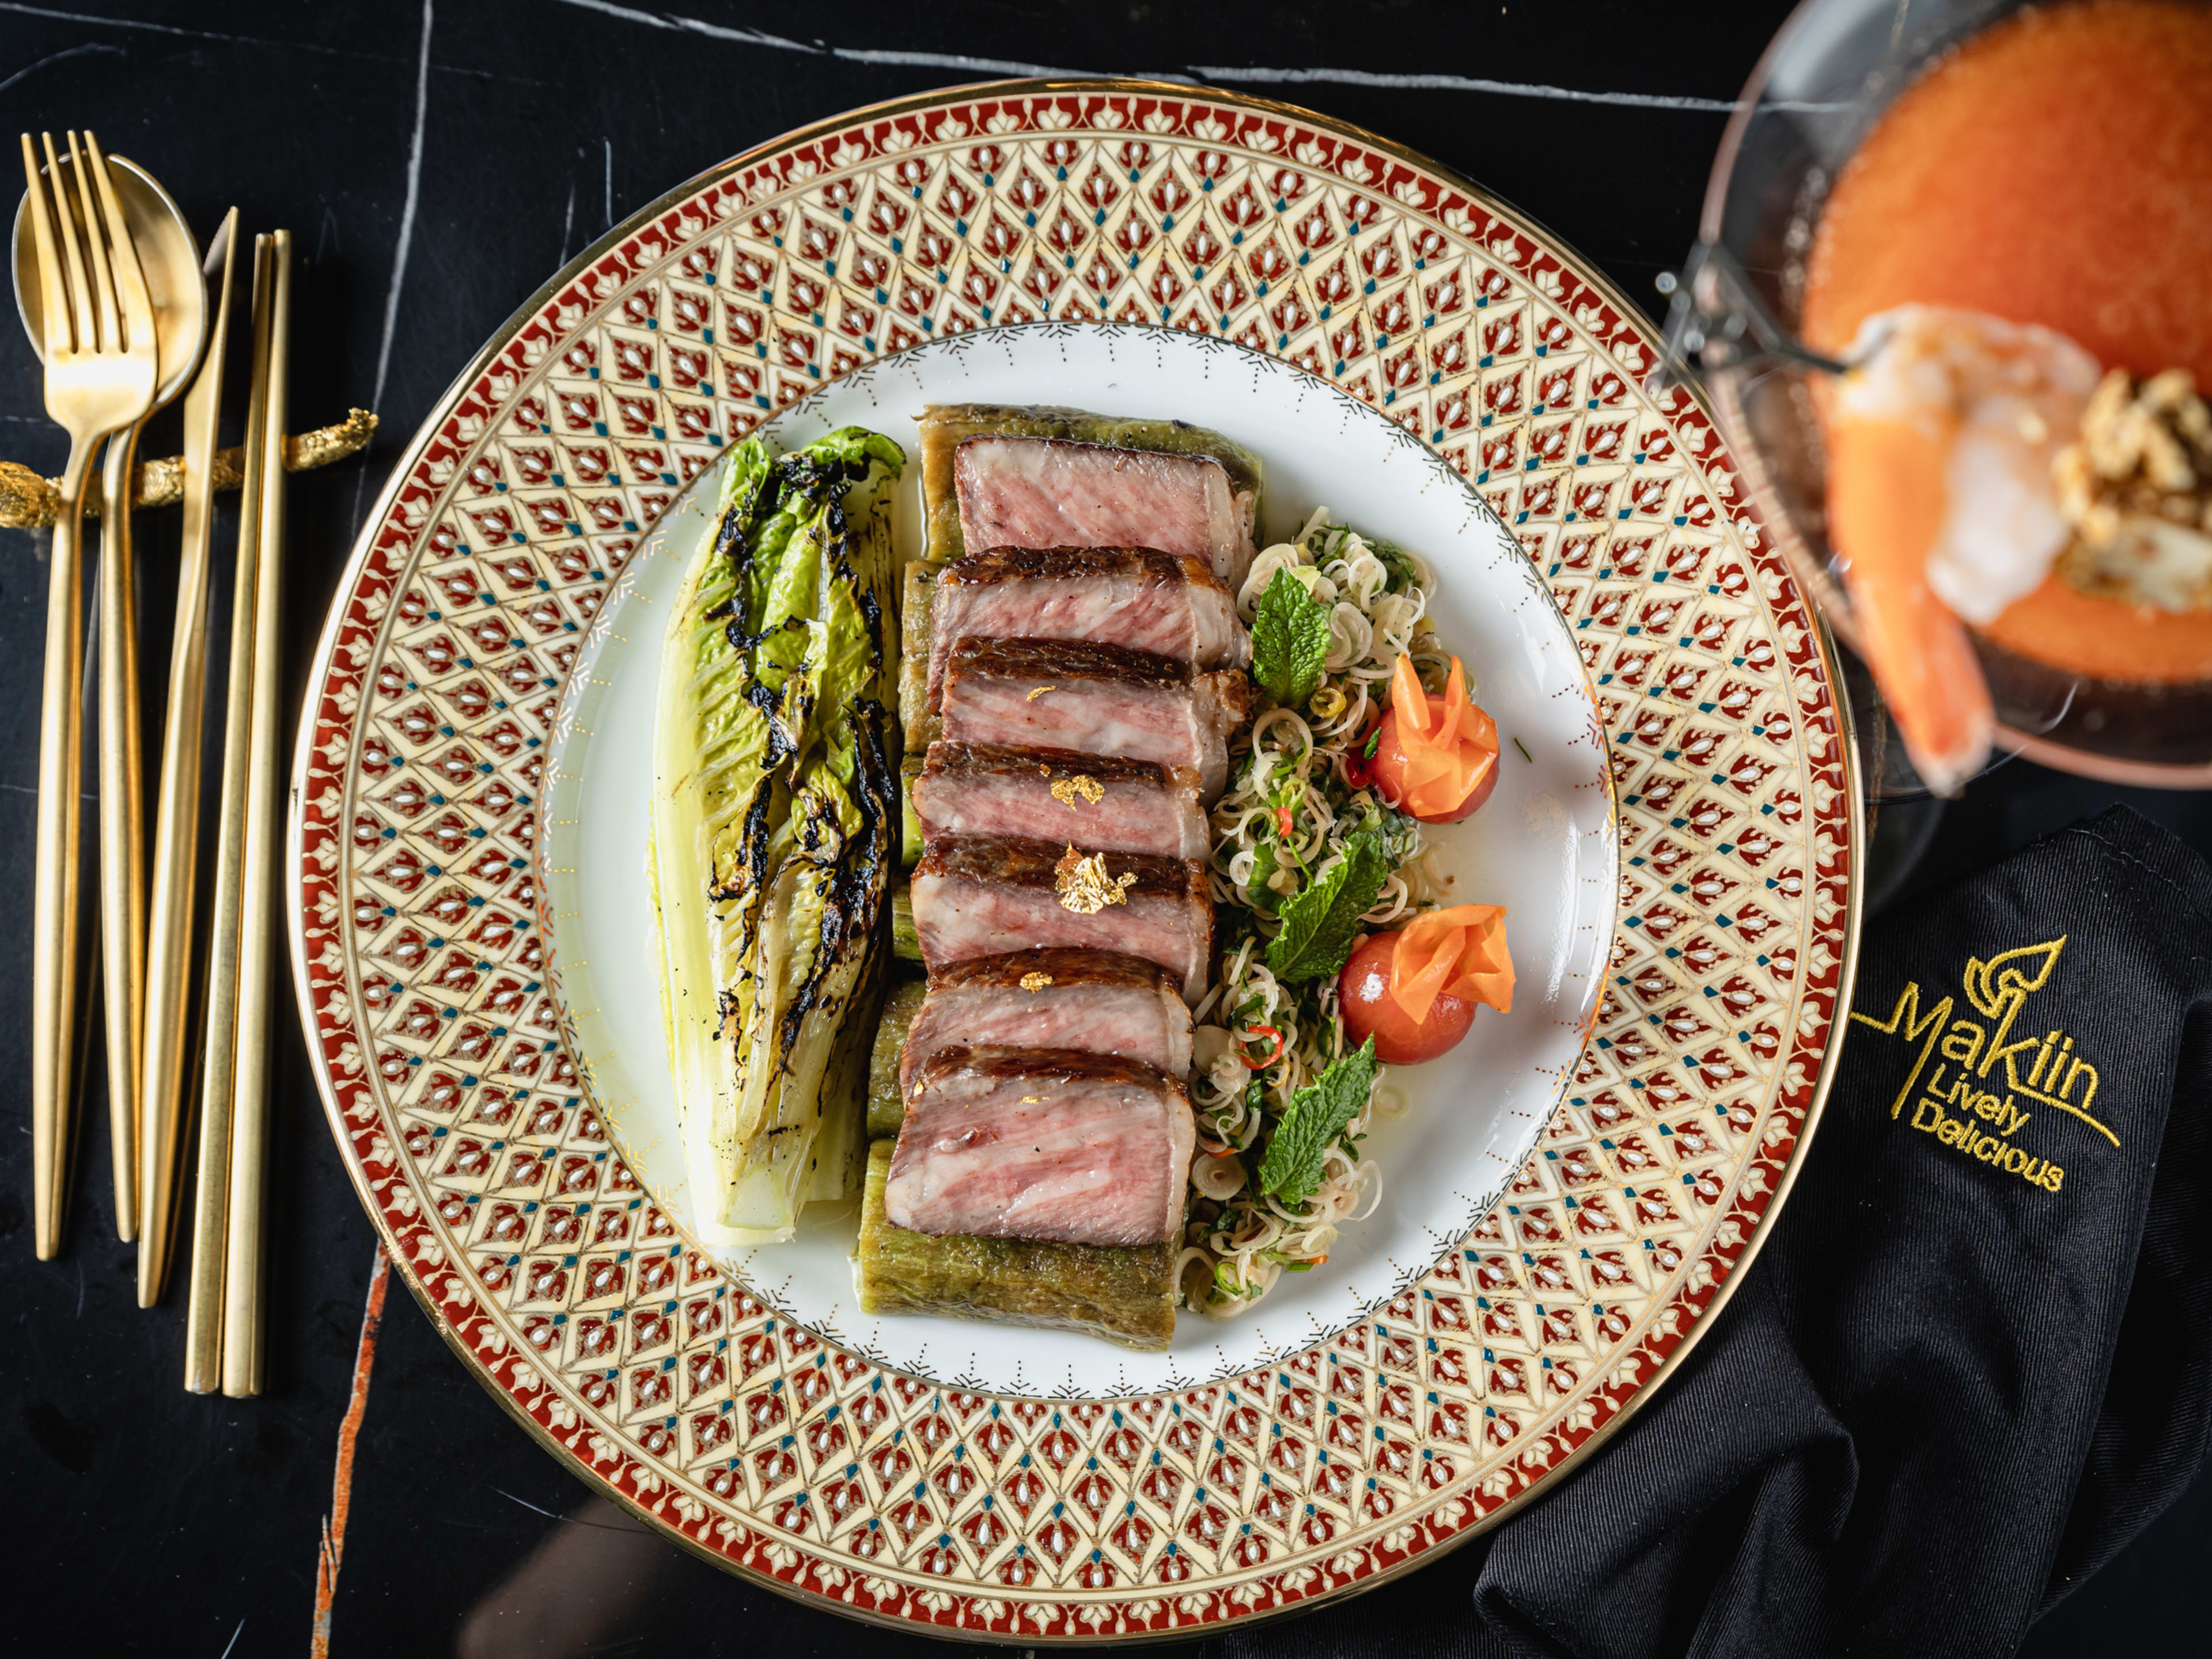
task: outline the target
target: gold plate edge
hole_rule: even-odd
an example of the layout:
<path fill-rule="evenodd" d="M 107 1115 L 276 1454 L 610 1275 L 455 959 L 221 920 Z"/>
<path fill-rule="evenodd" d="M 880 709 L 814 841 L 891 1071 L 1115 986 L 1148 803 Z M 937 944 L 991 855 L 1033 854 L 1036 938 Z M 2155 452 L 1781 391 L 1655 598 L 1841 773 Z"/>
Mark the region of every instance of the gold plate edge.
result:
<path fill-rule="evenodd" d="M 1196 94 L 1231 105 L 1284 115 L 1369 145 L 1448 181 L 1480 205 L 1494 205 L 1574 261 L 1574 271 L 1656 339 L 1656 325 L 1601 270 L 1535 216 L 1428 155 L 1350 122 L 1297 106 L 1202 85 L 1121 78 L 1040 77 L 963 83 L 862 106 L 787 131 L 696 173 L 606 232 L 518 306 L 457 374 L 410 440 L 363 524 L 337 583 L 309 665 L 309 696 L 328 677 L 343 617 L 337 601 L 353 589 L 406 479 L 405 461 L 433 437 L 453 405 L 553 296 L 611 249 L 665 212 L 741 168 L 789 146 L 819 139 L 861 120 L 907 113 L 983 95 L 1101 90 L 1181 98 Z M 1245 1628 L 1275 1623 L 1364 1592 L 1436 1560 L 1545 1496 L 1662 1386 L 1724 1306 L 1787 1200 L 1826 1103 L 1844 1043 L 1860 943 L 1863 892 L 1864 799 L 1851 719 L 1827 624 L 1806 599 L 1838 721 L 1852 836 L 1845 933 L 1832 1031 L 1790 1160 L 1750 1237 L 1691 1329 L 1617 1413 L 1541 1478 L 1445 1541 L 1291 1606 L 1218 1622 Z M 787 1598 L 887 1629 L 938 1631 L 913 1619 L 863 1610 L 741 1564 L 641 1506 L 541 1427 L 483 1369 L 447 1322 L 392 1237 L 356 1158 L 314 1029 L 304 943 L 303 884 L 288 874 L 286 909 L 295 994 L 319 1095 L 356 1192 L 401 1276 L 440 1334 L 479 1382 L 539 1443 L 593 1488 L 696 1555 Z M 286 847 L 291 872 L 299 870 L 305 847 L 301 805 L 312 752 L 313 706 L 301 709 L 288 800 Z M 1103 1644 L 1098 1636 L 1011 1635 L 946 1626 L 944 1636 L 987 1644 L 1033 1648 Z M 1193 1626 L 1103 1638 L 1133 1646 L 1190 1639 L 1210 1626 Z M 1691 389 L 1698 410 L 1718 428 L 1704 393 Z M 1619 793 L 1607 776 L 1617 821 Z"/>

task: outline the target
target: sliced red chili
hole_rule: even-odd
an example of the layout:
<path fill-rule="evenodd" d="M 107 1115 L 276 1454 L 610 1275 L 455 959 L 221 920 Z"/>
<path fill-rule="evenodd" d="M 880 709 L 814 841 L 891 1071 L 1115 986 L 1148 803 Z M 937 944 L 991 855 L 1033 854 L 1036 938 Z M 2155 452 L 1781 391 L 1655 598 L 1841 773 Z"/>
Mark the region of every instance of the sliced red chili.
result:
<path fill-rule="evenodd" d="M 1294 834 L 1291 808 L 1286 805 L 1275 808 L 1276 823 L 1279 837 L 1287 840 Z"/>
<path fill-rule="evenodd" d="M 1268 1024 L 1246 1027 L 1239 1036 L 1240 1057 L 1243 1058 L 1249 1068 L 1255 1071 L 1266 1069 L 1280 1059 L 1285 1045 L 1279 1029 Z M 1266 1037 L 1272 1040 L 1272 1047 L 1264 1058 L 1254 1059 L 1246 1047 L 1254 1038 Z"/>

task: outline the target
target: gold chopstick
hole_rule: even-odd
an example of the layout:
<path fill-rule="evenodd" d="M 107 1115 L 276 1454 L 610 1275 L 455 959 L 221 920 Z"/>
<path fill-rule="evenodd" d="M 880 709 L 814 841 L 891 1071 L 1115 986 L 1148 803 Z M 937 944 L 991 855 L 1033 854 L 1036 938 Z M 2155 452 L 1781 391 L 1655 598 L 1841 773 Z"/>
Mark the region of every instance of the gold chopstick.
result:
<path fill-rule="evenodd" d="M 259 532 L 249 770 L 241 877 L 235 1065 L 223 1306 L 222 1391 L 232 1398 L 258 1395 L 263 1381 L 262 1300 L 265 1174 L 270 1145 L 270 1041 L 275 1013 L 276 847 L 281 838 L 279 761 L 282 674 L 280 634 L 283 516 L 282 437 L 285 418 L 291 244 L 289 232 L 280 230 L 256 240 L 258 264 L 266 246 L 270 300 L 266 332 L 266 388 L 258 506 Z"/>
<path fill-rule="evenodd" d="M 206 260 L 219 284 L 206 356 L 184 404 L 186 470 L 179 582 L 159 785 L 149 927 L 142 1067 L 138 1184 L 140 1200 L 139 1300 L 143 1307 L 156 1304 L 165 1285 L 173 1243 L 179 1157 L 185 1136 L 185 1089 L 206 692 L 207 618 L 212 528 L 211 459 L 215 452 L 231 307 L 237 213 L 234 208 L 221 226 Z"/>
<path fill-rule="evenodd" d="M 246 459 L 234 573 L 231 629 L 202 1074 L 199 1145 L 187 1320 L 186 1389 L 210 1392 L 222 1385 L 224 1276 L 228 1231 L 242 883 L 257 627 L 262 491 L 270 384 L 269 319 L 270 296 L 265 238 L 256 237 L 250 315 L 252 374 L 246 429 Z M 147 1260 L 142 1251 L 142 1301 Z"/>

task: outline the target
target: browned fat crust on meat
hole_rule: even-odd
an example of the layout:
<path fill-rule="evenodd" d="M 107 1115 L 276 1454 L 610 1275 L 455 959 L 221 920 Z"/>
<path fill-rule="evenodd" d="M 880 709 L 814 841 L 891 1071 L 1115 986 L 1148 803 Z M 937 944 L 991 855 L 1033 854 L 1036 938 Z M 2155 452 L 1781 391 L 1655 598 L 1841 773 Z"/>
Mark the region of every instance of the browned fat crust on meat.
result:
<path fill-rule="evenodd" d="M 929 841 L 911 882 L 912 905 L 922 957 L 933 976 L 956 963 L 1041 947 L 1118 951 L 1159 964 L 1177 978 L 1185 1001 L 1194 1003 L 1203 990 L 1212 945 L 1212 913 L 1203 864 L 1138 854 L 1101 853 L 1018 838 L 943 836 Z M 1102 861 L 1103 881 L 1118 896 L 1103 903 L 1072 883 L 1061 890 L 1070 854 Z"/>
<path fill-rule="evenodd" d="M 1165 657 L 1115 646 L 1081 642 L 963 638 L 951 650 L 941 708 L 943 738 L 957 742 L 1050 747 L 1196 769 L 1204 799 L 1218 797 L 1227 779 L 1227 738 L 1248 718 L 1251 684 L 1241 670 L 1198 671 Z"/>
<path fill-rule="evenodd" d="M 1073 640 L 1117 645 L 1173 659 L 1197 668 L 1242 667 L 1249 657 L 1249 641 L 1236 614 L 1234 598 L 1202 559 L 1146 548 L 1002 548 L 964 553 L 939 573 L 933 598 L 927 699 L 933 712 L 939 703 L 945 662 L 954 642 L 963 637 Z"/>
<path fill-rule="evenodd" d="M 1157 963 L 1115 952 L 1074 949 L 1034 949 L 953 963 L 932 978 L 925 1000 L 911 1022 L 899 1061 L 901 1091 L 911 1094 L 915 1072 L 941 1050 L 957 1045 L 996 1045 L 1085 1051 L 1144 1062 L 1172 1077 L 1183 1077 L 1191 1064 L 1193 1021 L 1176 977 Z"/>
<path fill-rule="evenodd" d="M 967 548 L 1146 547 L 1203 559 L 1231 592 L 1240 587 L 1251 560 L 1254 503 L 1250 493 L 1237 491 L 1221 463 L 1209 457 L 1170 454 L 1059 439 L 993 434 L 966 438 L 956 447 L 953 470 L 963 544 Z"/>
<path fill-rule="evenodd" d="M 1061 749 L 940 741 L 931 746 L 925 767 L 912 786 L 911 797 L 926 838 L 943 835 L 1009 836 L 1178 859 L 1204 859 L 1209 848 L 1197 770 Z"/>
<path fill-rule="evenodd" d="M 1195 1121 L 1182 1082 L 1139 1060 L 1073 1050 L 975 1045 L 946 1048 L 918 1070 L 884 1190 L 886 1218 L 894 1224 L 916 1231 L 1121 1246 L 1159 1243 L 1171 1237 L 1182 1220 Z"/>

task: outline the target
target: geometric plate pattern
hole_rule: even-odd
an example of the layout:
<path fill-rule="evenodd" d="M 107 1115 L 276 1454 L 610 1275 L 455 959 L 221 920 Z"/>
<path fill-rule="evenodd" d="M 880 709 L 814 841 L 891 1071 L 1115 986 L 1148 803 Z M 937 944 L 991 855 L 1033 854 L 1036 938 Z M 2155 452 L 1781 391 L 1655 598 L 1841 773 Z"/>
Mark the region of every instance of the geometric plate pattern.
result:
<path fill-rule="evenodd" d="M 322 636 L 297 750 L 289 885 L 296 983 L 332 1128 L 360 1192 L 410 1285 L 494 1395 L 576 1471 L 690 1547 L 777 1587 L 863 1616 L 1033 1645 L 1153 1636 L 1263 1616 L 1366 1587 L 1496 1521 L 1584 1452 L 1662 1378 L 1745 1261 L 1783 1194 L 1824 1095 L 1856 938 L 1859 820 L 1846 733 L 1820 629 L 1759 526 L 1708 413 L 1685 392 L 1647 397 L 1650 325 L 1577 258 L 1463 180 L 1376 137 L 1283 106 L 1150 83 L 1051 82 L 928 94 L 828 121 L 719 167 L 609 234 L 495 337 L 413 441 L 357 546 Z M 1187 328 L 1279 356 L 1382 410 L 1468 477 L 1547 575 L 1595 683 L 1620 799 L 1621 895 L 1608 987 L 1570 1092 L 1503 1200 L 1414 1285 L 1349 1328 L 1249 1375 L 1139 1398 L 1042 1399 L 975 1394 L 886 1370 L 787 1320 L 689 1249 L 611 1146 L 569 1045 L 539 859 L 544 750 L 584 634 L 646 530 L 722 447 L 835 376 L 924 340 L 1045 319 Z"/>

